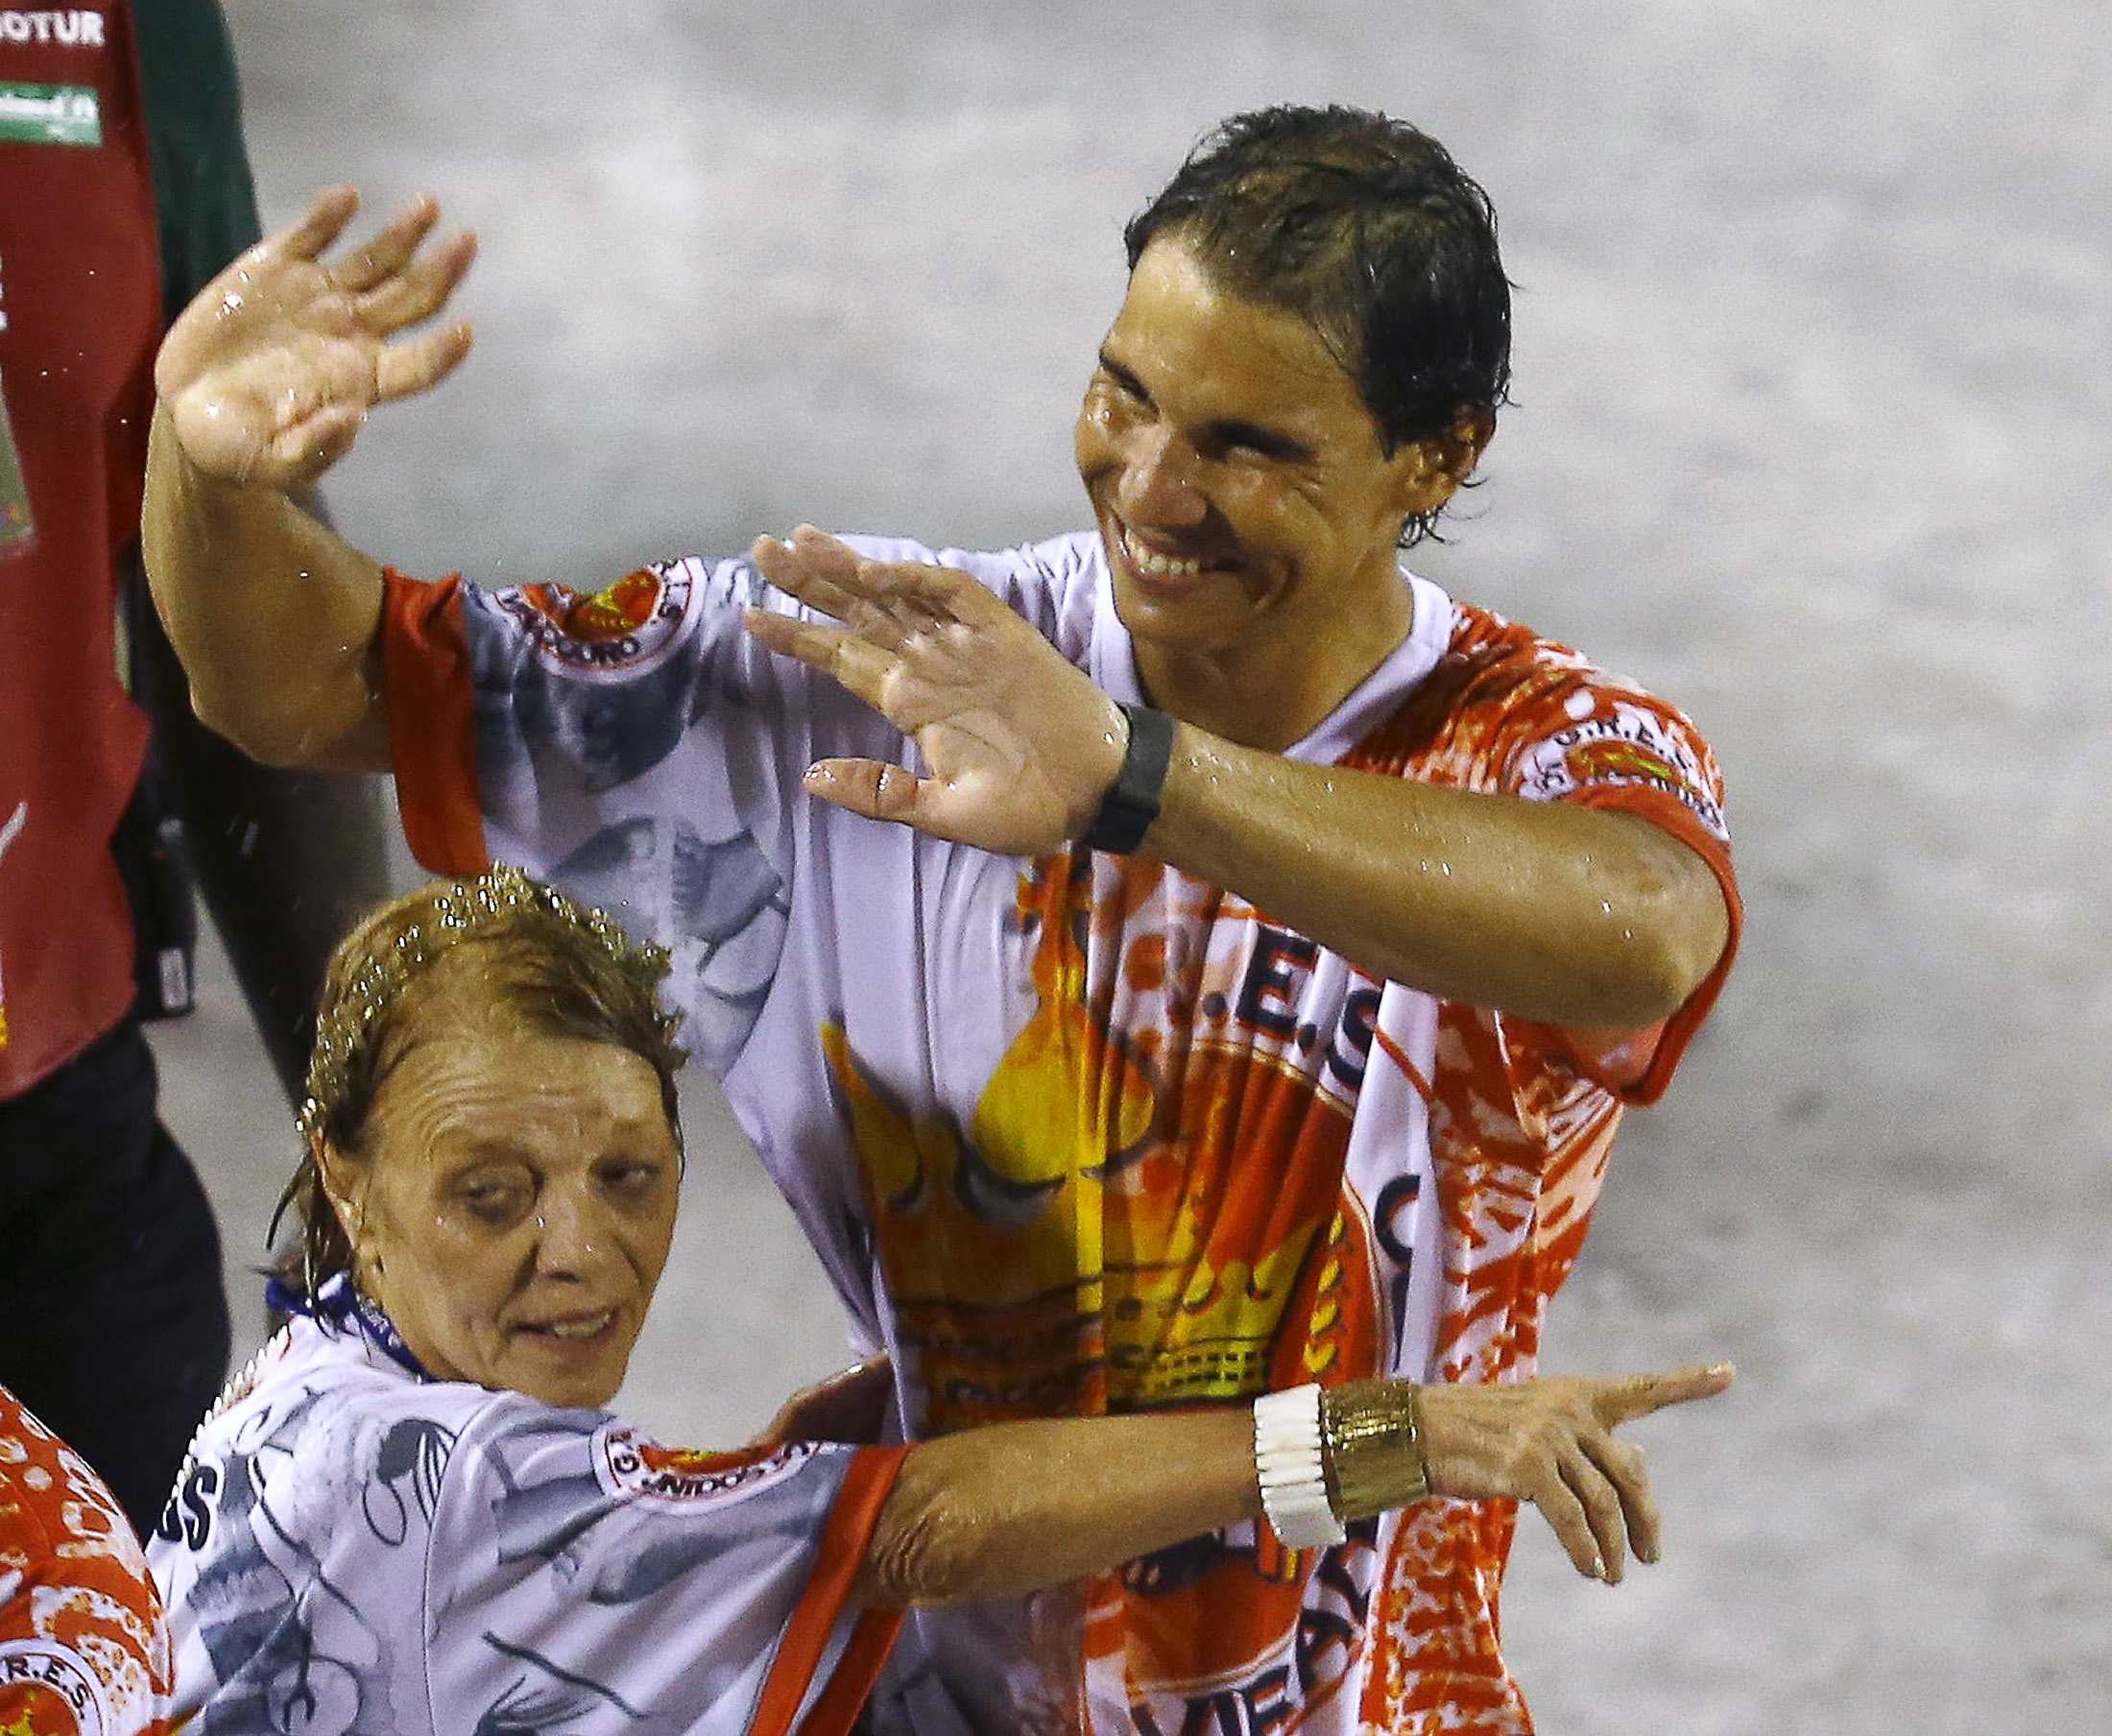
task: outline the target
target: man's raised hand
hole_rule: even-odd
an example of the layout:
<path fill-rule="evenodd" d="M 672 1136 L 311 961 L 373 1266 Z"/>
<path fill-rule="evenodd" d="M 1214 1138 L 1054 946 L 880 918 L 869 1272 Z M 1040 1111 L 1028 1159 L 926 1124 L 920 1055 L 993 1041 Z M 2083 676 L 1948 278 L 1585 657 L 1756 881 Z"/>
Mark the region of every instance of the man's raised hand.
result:
<path fill-rule="evenodd" d="M 804 526 L 787 543 L 762 538 L 753 547 L 756 567 L 773 584 L 840 625 L 751 609 L 745 622 L 758 641 L 828 674 L 914 739 L 930 771 L 922 778 L 900 765 L 864 760 L 820 760 L 805 775 L 808 791 L 869 817 L 900 822 L 940 837 L 1004 855 L 1045 855 L 1087 830 L 1120 768 L 1125 748 L 1125 722 L 1114 702 L 1002 601 L 968 574 L 941 567 L 870 562 L 842 542 Z"/>
<path fill-rule="evenodd" d="M 321 256 L 338 240 L 359 206 L 357 192 L 341 185 L 320 193 L 300 222 L 259 242 L 212 280 L 172 326 L 156 357 L 156 385 L 185 456 L 196 470 L 225 481 L 288 491 L 312 481 L 349 450 L 372 406 L 426 390 L 453 372 L 469 350 L 470 327 L 463 322 L 402 337 L 444 309 L 475 255 L 475 238 L 465 232 L 427 248 L 440 210 L 430 196 L 411 203 L 369 242 L 327 262 Z"/>

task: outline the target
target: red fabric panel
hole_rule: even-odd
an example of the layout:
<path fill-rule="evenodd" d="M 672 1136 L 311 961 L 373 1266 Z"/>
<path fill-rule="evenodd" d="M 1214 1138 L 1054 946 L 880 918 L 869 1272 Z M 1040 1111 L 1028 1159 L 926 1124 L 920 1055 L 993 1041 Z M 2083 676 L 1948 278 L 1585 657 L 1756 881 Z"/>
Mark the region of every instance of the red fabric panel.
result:
<path fill-rule="evenodd" d="M 24 32 L 0 35 L 0 83 L 92 93 L 101 143 L 0 139 L 0 380 L 30 500 L 35 542 L 0 556 L 0 1099 L 25 1091 L 115 1025 L 133 1000 L 131 913 L 108 844 L 138 775 L 149 731 L 115 674 L 114 619 L 118 556 L 137 536 L 154 356 L 162 318 L 158 244 L 131 9 L 120 0 L 87 11 L 22 13 Z"/>
<path fill-rule="evenodd" d="M 821 1539 L 815 1568 L 780 1645 L 751 1724 L 751 1736 L 787 1736 L 833 1628 L 844 1608 L 881 1511 L 908 1447 L 860 1449 L 854 1456 Z M 825 1692 L 800 1729 L 800 1736 L 824 1736 L 847 1731 L 869 1694 L 900 1621 L 901 1611 L 869 1611 L 861 1619 Z"/>
<path fill-rule="evenodd" d="M 460 601 L 460 574 L 428 584 L 385 567 L 381 622 L 382 677 L 391 754 L 405 838 L 417 861 L 436 874 L 459 877 L 480 874 L 490 867 L 478 791 L 473 700 Z"/>

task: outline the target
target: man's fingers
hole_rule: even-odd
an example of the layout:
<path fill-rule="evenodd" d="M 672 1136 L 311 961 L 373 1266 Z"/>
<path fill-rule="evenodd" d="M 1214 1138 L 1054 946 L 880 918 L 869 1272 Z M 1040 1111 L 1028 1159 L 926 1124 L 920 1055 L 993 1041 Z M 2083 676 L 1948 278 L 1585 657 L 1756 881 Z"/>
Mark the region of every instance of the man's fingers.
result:
<path fill-rule="evenodd" d="M 900 765 L 868 760 L 833 759 L 815 762 L 806 772 L 804 784 L 810 793 L 870 818 L 913 824 L 921 815 L 925 794 L 925 784 Z"/>
<path fill-rule="evenodd" d="M 794 557 L 812 574 L 850 595 L 940 622 L 955 619 L 974 621 L 980 607 L 1004 608 L 990 591 L 964 573 L 943 566 L 921 563 L 877 561 L 862 556 L 840 540 L 806 524 L 796 528 L 789 542 Z"/>
<path fill-rule="evenodd" d="M 761 537 L 752 545 L 751 557 L 767 579 L 812 609 L 833 616 L 891 651 L 900 650 L 913 634 L 937 632 L 953 624 L 978 624 L 996 614 L 1010 615 L 1004 603 L 968 576 L 939 566 L 868 561 L 843 542 L 804 524 L 786 541 Z"/>
<path fill-rule="evenodd" d="M 1639 1559 L 1650 1564 L 1659 1560 L 1661 1545 L 1661 1517 L 1647 1476 L 1646 1459 L 1642 1449 L 1605 1434 L 1586 1433 L 1580 1435 L 1580 1446 L 1618 1495 L 1629 1542 Z"/>
<path fill-rule="evenodd" d="M 1581 1503 L 1567 1482 L 1550 1468 L 1533 1498 L 1579 1573 L 1588 1578 L 1601 1579 L 1605 1569 Z"/>
<path fill-rule="evenodd" d="M 1730 1363 L 1716 1363 L 1659 1374 L 1638 1374 L 1601 1383 L 1591 1403 L 1602 1425 L 1610 1428 L 1668 1407 L 1719 1394 L 1731 1385 L 1736 1371 Z"/>
<path fill-rule="evenodd" d="M 383 336 L 429 318 L 446 303 L 473 261 L 477 251 L 474 235 L 466 232 L 453 237 L 404 270 L 392 271 L 372 290 L 355 300 L 355 316 L 367 330 Z"/>
<path fill-rule="evenodd" d="M 277 433 L 257 460 L 240 479 L 279 488 L 293 487 L 315 480 L 350 450 L 365 421 L 364 411 L 357 405 L 332 403 Z"/>
<path fill-rule="evenodd" d="M 863 558 L 846 542 L 806 523 L 794 528 L 788 546 L 806 570 L 834 583 L 853 594 L 870 594 L 874 577 L 884 569 Z"/>
<path fill-rule="evenodd" d="M 323 189 L 312 202 L 307 212 L 299 223 L 264 244 L 267 250 L 291 259 L 313 260 L 337 240 L 359 207 L 359 195 L 353 187 L 342 184 Z"/>
<path fill-rule="evenodd" d="M 1561 1479 L 1576 1498 L 1583 1510 L 1602 1565 L 1601 1577 L 1607 1584 L 1618 1584 L 1623 1577 L 1626 1552 L 1625 1523 L 1622 1505 L 1610 1482 L 1579 1447 L 1572 1447 L 1564 1451 L 1559 1461 Z"/>
<path fill-rule="evenodd" d="M 932 630 L 942 623 L 914 609 L 898 606 L 891 597 L 875 601 L 848 592 L 830 581 L 804 570 L 787 545 L 763 537 L 752 544 L 751 557 L 764 577 L 813 611 L 832 616 L 860 638 L 889 653 L 900 653 L 914 633 Z"/>
<path fill-rule="evenodd" d="M 432 195 L 423 195 L 397 213 L 380 232 L 329 268 L 330 277 L 342 290 L 357 296 L 395 275 L 410 260 L 438 219 L 440 206 Z"/>
<path fill-rule="evenodd" d="M 415 338 L 383 346 L 375 362 L 375 386 L 377 401 L 393 400 L 428 390 L 453 372 L 469 352 L 474 335 L 468 322 L 460 322 L 439 330 L 420 334 Z"/>
<path fill-rule="evenodd" d="M 773 651 L 795 658 L 814 667 L 826 669 L 836 639 L 845 637 L 842 631 L 794 615 L 752 607 L 743 612 L 743 626 L 759 641 Z"/>
<path fill-rule="evenodd" d="M 809 607 L 839 619 L 848 619 L 857 603 L 856 596 L 834 582 L 822 564 L 809 560 L 791 544 L 767 537 L 756 539 L 751 549 L 751 560 L 768 581 Z"/>
<path fill-rule="evenodd" d="M 844 629 L 768 611 L 751 609 L 744 614 L 744 624 L 753 635 L 771 649 L 792 657 L 832 677 L 857 697 L 877 709 L 880 705 L 886 679 L 896 662 L 892 655 Z"/>

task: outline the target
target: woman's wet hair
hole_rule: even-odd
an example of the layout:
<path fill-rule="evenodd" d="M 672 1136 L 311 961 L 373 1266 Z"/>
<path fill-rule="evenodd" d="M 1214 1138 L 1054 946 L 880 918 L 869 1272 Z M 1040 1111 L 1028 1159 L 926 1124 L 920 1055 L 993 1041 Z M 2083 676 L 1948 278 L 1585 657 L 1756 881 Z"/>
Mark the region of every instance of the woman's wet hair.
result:
<path fill-rule="evenodd" d="M 503 867 L 466 883 L 434 881 L 375 909 L 348 934 L 332 954 L 317 1007 L 317 1041 L 301 1120 L 305 1149 L 272 1218 L 272 1239 L 290 1209 L 299 1235 L 276 1265 L 275 1275 L 295 1292 L 312 1295 L 334 1276 L 353 1269 L 353 1250 L 326 1193 L 315 1147 L 317 1136 L 349 1157 L 371 1159 L 373 1111 L 383 1084 L 428 1033 L 419 1013 L 435 992 L 459 1007 L 465 995 L 537 1034 L 609 1044 L 643 1058 L 654 1069 L 678 1153 L 682 1150 L 676 1077 L 686 1056 L 673 1037 L 680 1018 L 661 1011 L 656 993 L 668 966 L 664 952 L 632 943 L 612 919 Z"/>
<path fill-rule="evenodd" d="M 1168 235 L 1191 250 L 1223 290 L 1302 317 L 1343 366 L 1377 422 L 1384 451 L 1452 433 L 1462 415 L 1488 416 L 1509 399 L 1510 290 L 1498 249 L 1496 212 L 1487 195 L 1438 141 L 1403 121 L 1349 107 L 1277 107 L 1233 116 L 1205 135 L 1171 181 L 1126 227 L 1123 239 L 1132 270 L 1153 240 Z M 1409 517 L 1401 539 L 1404 547 L 1434 534 L 1436 512 Z"/>

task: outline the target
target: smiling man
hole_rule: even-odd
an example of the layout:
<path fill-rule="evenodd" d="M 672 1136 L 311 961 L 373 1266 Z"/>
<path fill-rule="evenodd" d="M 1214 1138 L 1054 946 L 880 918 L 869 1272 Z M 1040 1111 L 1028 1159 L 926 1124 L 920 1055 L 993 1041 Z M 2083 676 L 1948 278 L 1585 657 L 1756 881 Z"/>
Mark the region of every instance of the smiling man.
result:
<path fill-rule="evenodd" d="M 1387 1372 L 1426 1381 L 1514 1382 L 1531 1373 L 1547 1304 L 1578 1254 L 1622 1107 L 1660 1096 L 1728 970 L 1739 916 L 1714 759 L 1678 711 L 1400 567 L 1477 464 L 1506 391 L 1510 308 L 1488 200 L 1431 138 L 1359 110 L 1282 108 L 1227 121 L 1128 229 L 1131 277 L 1077 420 L 1076 451 L 1097 530 L 993 555 L 803 532 L 739 559 L 657 563 L 597 592 L 423 584 L 390 571 L 301 515 L 286 495 L 344 455 L 374 404 L 434 385 L 468 352 L 466 326 L 403 335 L 447 303 L 474 244 L 424 245 L 438 213 L 423 201 L 349 256 L 324 261 L 356 203 L 341 189 L 244 262 L 239 296 L 209 292 L 163 349 L 147 534 L 156 589 L 204 717 L 263 760 L 395 770 L 413 849 L 448 873 L 511 858 L 625 912 L 671 949 L 691 1036 L 785 1192 L 867 1344 L 893 1353 L 902 1428 L 917 1435 L 1013 1417 L 1226 1404 Z M 1241 1526 L 1033 1603 L 915 1613 L 871 1713 L 884 1730 L 1529 1729 L 1497 1646 L 1495 1600 L 1513 1518 L 1506 1504 L 1428 1501 L 1376 1522 Z M 1618 1579 L 1620 1508 L 1602 1467 L 1579 1457 L 1542 1503 L 1588 1572 Z M 1315 1513 L 1342 1503 L 1300 1459 Z"/>

